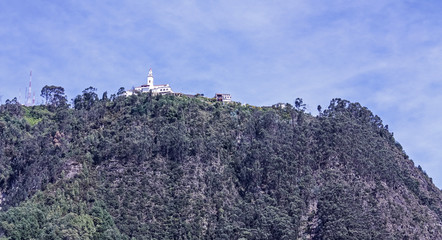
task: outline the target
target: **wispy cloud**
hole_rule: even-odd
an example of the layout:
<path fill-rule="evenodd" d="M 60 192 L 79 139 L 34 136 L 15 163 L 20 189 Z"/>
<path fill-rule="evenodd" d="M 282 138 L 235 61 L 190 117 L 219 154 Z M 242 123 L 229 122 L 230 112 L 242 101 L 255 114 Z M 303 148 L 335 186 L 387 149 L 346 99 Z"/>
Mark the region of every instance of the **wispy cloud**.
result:
<path fill-rule="evenodd" d="M 437 1 L 270 1 L 204 1 L 189 0 L 164 2 L 144 1 L 62 1 L 58 2 L 32 1 L 0 2 L 0 93 L 4 100 L 16 96 L 25 89 L 29 70 L 34 69 L 34 85 L 36 90 L 47 84 L 56 84 L 65 87 L 71 99 L 91 84 L 101 91 L 115 92 L 121 85 L 127 88 L 144 83 L 148 66 L 152 67 L 157 81 L 171 84 L 175 90 L 210 95 L 218 91 L 231 93 L 236 100 L 258 105 L 268 105 L 278 102 L 293 102 L 296 97 L 302 97 L 314 113 L 318 104 L 326 106 L 331 98 L 338 97 L 360 102 L 379 114 L 395 133 L 409 155 L 433 177 L 438 187 L 442 186 L 441 135 L 442 109 L 438 103 L 442 102 L 442 19 L 439 15 L 442 9 L 442 4 Z"/>

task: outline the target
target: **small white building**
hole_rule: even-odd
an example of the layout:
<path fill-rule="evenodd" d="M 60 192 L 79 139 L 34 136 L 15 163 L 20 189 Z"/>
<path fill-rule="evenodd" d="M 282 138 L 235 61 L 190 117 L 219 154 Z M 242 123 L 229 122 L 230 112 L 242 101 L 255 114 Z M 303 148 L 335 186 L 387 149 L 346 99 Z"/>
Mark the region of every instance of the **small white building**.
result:
<path fill-rule="evenodd" d="M 148 75 L 147 80 L 147 84 L 136 87 L 131 90 L 127 90 L 125 93 L 126 97 L 134 94 L 138 92 L 143 93 L 152 91 L 151 92 L 156 95 L 159 94 L 169 94 L 174 93 L 169 85 L 170 84 L 154 85 L 154 80 L 152 72 L 152 69 L 150 69 Z"/>
<path fill-rule="evenodd" d="M 287 105 L 286 103 L 278 103 L 271 106 L 274 108 L 278 108 L 285 109 Z"/>
<path fill-rule="evenodd" d="M 231 96 L 230 94 L 226 94 L 216 93 L 215 96 L 216 101 L 227 102 L 231 102 Z"/>

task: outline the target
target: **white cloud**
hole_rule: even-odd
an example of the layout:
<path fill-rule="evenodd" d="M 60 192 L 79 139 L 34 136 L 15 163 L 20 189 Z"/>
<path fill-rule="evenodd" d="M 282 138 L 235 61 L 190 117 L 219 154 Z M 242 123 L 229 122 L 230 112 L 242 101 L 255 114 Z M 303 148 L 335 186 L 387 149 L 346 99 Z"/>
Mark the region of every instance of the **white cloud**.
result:
<path fill-rule="evenodd" d="M 438 124 L 442 121 L 441 101 L 442 79 L 442 21 L 439 16 L 442 6 L 436 1 L 419 2 L 387 1 L 271 1 L 202 1 L 191 0 L 162 2 L 124 1 L 70 1 L 56 2 L 0 3 L 0 93 L 4 100 L 17 96 L 17 90 L 26 88 L 28 72 L 32 68 L 35 73 L 35 90 L 46 84 L 57 84 L 65 87 L 71 99 L 91 84 L 101 90 L 114 92 L 121 86 L 128 88 L 144 82 L 148 65 L 152 67 L 157 81 L 171 83 L 174 88 L 183 91 L 204 93 L 208 96 L 220 91 L 232 93 L 236 100 L 259 105 L 268 105 L 278 102 L 293 102 L 296 97 L 302 97 L 314 113 L 318 104 L 326 106 L 331 98 L 338 97 L 360 102 L 382 117 L 413 159 L 431 174 L 440 188 L 442 184 L 442 162 L 438 158 L 441 153 L 438 146 L 442 132 Z"/>

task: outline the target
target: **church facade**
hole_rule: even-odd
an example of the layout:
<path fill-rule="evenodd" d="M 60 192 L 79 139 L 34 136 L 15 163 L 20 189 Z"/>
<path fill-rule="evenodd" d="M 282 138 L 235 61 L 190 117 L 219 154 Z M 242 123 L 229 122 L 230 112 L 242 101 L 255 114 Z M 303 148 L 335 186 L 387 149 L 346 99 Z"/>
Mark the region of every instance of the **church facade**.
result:
<path fill-rule="evenodd" d="M 150 68 L 148 73 L 147 80 L 147 84 L 142 85 L 137 87 L 135 87 L 130 90 L 125 91 L 124 95 L 126 96 L 130 96 L 139 93 L 147 93 L 151 92 L 154 95 L 167 95 L 184 96 L 191 97 L 204 96 L 204 94 L 198 94 L 194 95 L 190 94 L 178 93 L 173 92 L 173 91 L 169 84 L 155 85 L 154 84 L 154 79 L 152 71 Z M 214 97 L 215 101 L 224 102 L 228 103 L 232 102 L 232 98 L 230 94 L 221 93 L 217 93 Z"/>
<path fill-rule="evenodd" d="M 154 85 L 154 78 L 152 73 L 152 69 L 150 69 L 148 75 L 147 80 L 147 84 L 136 87 L 131 90 L 127 90 L 125 94 L 127 96 L 134 95 L 132 94 L 138 93 L 142 93 L 151 92 L 156 95 L 159 94 L 163 95 L 164 94 L 172 94 L 174 93 L 169 85 L 170 84 Z"/>

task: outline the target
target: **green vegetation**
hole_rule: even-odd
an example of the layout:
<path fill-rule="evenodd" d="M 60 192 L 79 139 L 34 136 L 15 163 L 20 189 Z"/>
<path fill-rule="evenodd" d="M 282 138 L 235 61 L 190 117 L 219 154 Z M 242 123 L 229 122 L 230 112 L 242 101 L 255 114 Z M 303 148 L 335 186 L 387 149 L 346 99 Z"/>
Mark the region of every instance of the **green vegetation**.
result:
<path fill-rule="evenodd" d="M 126 97 L 116 94 L 99 98 L 94 87 L 89 87 L 74 99 L 72 108 L 67 107 L 62 88 L 46 85 L 47 106 L 25 107 L 12 100 L 0 107 L 0 238 L 11 239 L 413 239 L 418 238 L 437 239 L 442 237 L 442 192 L 431 183 L 431 179 L 411 161 L 380 119 L 360 104 L 334 98 L 328 107 L 315 116 L 306 113 L 302 99 L 296 99 L 295 106 L 269 107 L 242 106 L 238 103 L 224 104 L 202 97 L 192 98 L 143 94 Z"/>

